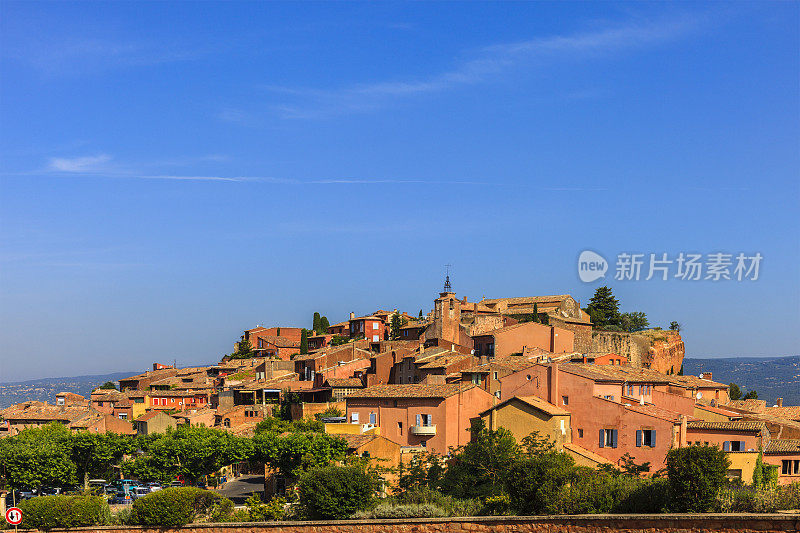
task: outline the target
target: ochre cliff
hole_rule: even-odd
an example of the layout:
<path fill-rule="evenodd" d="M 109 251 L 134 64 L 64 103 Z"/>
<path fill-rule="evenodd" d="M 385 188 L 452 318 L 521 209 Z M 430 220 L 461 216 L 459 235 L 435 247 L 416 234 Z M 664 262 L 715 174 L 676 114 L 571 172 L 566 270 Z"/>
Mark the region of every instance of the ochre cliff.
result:
<path fill-rule="evenodd" d="M 647 330 L 631 334 L 619 332 L 593 331 L 592 336 L 592 347 L 591 352 L 596 354 L 609 353 L 616 353 L 627 358 L 631 366 L 649 368 L 666 374 L 678 372 L 681 368 L 685 352 L 684 344 L 678 332 L 663 330 Z"/>
<path fill-rule="evenodd" d="M 646 367 L 667 374 L 678 373 L 682 366 L 685 353 L 685 349 L 684 344 L 679 333 L 674 331 L 660 331 L 661 335 L 653 336 L 647 355 L 643 359 L 642 364 Z"/>

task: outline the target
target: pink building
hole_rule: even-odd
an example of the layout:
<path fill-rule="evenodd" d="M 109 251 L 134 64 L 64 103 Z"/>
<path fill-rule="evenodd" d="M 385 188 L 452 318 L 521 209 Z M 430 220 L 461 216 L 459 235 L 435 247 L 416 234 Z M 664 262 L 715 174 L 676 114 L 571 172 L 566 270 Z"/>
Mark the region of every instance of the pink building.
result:
<path fill-rule="evenodd" d="M 424 384 L 408 384 L 404 385 L 378 385 L 353 393 L 346 398 L 348 419 L 350 423 L 370 424 L 381 428 L 381 435 L 404 446 L 421 446 L 432 452 L 446 454 L 449 447 L 463 445 L 469 441 L 470 420 L 491 407 L 495 399 L 491 394 L 474 385 L 451 384 L 428 385 Z"/>

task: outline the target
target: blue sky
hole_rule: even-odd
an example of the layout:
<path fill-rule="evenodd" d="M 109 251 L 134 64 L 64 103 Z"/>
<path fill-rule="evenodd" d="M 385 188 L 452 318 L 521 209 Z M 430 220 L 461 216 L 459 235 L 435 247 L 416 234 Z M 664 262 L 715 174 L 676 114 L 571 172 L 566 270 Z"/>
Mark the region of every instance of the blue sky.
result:
<path fill-rule="evenodd" d="M 259 323 L 310 326 L 312 312 L 321 311 L 333 322 L 378 309 L 430 310 L 449 262 L 454 291 L 471 298 L 570 293 L 585 304 L 599 284 L 609 283 L 626 311 L 645 311 L 654 325 L 682 322 L 689 356 L 780 356 L 800 353 L 800 178 L 799 5 L 795 3 L 42 3 L 6 1 L 0 11 L 0 381 L 142 369 L 154 361 L 211 362 L 230 351 L 240 332 Z M 588 284 L 577 279 L 577 256 L 588 248 L 613 261 L 618 253 L 761 253 L 764 257 L 758 281 L 616 281 L 613 276 Z"/>

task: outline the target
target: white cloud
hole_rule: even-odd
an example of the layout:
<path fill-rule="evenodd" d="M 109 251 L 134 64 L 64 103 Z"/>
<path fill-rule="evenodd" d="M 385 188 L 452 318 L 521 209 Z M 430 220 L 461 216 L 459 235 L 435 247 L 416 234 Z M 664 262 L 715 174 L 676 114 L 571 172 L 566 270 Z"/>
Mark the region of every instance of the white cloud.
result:
<path fill-rule="evenodd" d="M 397 99 L 438 93 L 464 86 L 491 82 L 515 71 L 535 64 L 540 66 L 557 61 L 585 58 L 592 55 L 616 53 L 675 40 L 697 27 L 700 22 L 699 17 L 685 17 L 666 21 L 634 23 L 581 33 L 543 37 L 524 41 L 487 46 L 449 70 L 420 79 L 383 81 L 356 85 L 342 89 L 326 90 L 273 86 L 266 86 L 267 90 L 283 95 L 290 103 L 285 102 L 272 106 L 272 111 L 284 118 L 318 118 L 352 112 L 362 112 L 375 109 Z M 223 117 L 230 120 L 234 117 Z"/>
<path fill-rule="evenodd" d="M 104 164 L 111 160 L 110 156 L 106 154 L 101 154 L 93 156 L 76 157 L 70 158 L 54 158 L 50 160 L 49 169 L 53 171 L 64 172 L 81 172 L 79 173 L 95 172 L 103 170 Z"/>

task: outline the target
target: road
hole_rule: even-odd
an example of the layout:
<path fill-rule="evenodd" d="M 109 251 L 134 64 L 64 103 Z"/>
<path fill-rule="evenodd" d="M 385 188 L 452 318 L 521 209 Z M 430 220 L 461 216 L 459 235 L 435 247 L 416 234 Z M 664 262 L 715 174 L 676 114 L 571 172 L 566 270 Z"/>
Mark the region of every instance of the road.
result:
<path fill-rule="evenodd" d="M 248 497 L 254 492 L 263 492 L 264 475 L 244 475 L 226 482 L 223 488 L 215 490 L 215 492 L 233 501 L 234 505 L 243 505 Z"/>

